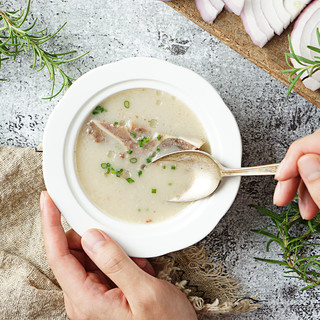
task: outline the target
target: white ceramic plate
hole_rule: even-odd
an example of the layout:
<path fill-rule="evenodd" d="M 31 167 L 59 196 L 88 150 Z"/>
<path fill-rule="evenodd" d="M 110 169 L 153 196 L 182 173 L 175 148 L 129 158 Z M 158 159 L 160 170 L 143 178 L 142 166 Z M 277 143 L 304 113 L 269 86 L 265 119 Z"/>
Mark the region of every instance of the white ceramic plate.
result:
<path fill-rule="evenodd" d="M 230 167 L 240 167 L 242 151 L 239 129 L 233 116 L 213 87 L 199 75 L 187 69 L 154 58 L 132 58 L 99 67 L 87 73 L 77 80 L 66 93 L 51 114 L 47 123 L 44 134 L 43 170 L 45 182 L 50 195 L 72 228 L 81 235 L 89 228 L 98 228 L 103 230 L 119 243 L 129 255 L 137 257 L 153 257 L 184 248 L 197 242 L 206 236 L 212 230 L 227 211 L 235 199 L 240 183 L 240 178 L 228 178 L 222 182 L 217 192 L 211 197 L 192 203 L 177 215 L 162 222 L 151 224 L 131 224 L 114 218 L 103 213 L 90 202 L 80 187 L 75 170 L 74 159 L 75 144 L 80 127 L 87 116 L 98 104 L 109 96 L 123 90 L 135 88 L 151 88 L 165 91 L 177 97 L 193 110 L 206 130 L 212 153 L 223 165 Z"/>

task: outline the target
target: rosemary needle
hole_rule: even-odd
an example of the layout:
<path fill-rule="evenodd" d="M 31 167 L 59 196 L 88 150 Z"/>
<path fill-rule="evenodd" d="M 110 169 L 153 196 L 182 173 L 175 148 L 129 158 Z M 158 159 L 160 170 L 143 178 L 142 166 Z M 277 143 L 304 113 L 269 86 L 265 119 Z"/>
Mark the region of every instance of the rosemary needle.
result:
<path fill-rule="evenodd" d="M 292 201 L 288 208 L 279 214 L 258 206 L 254 206 L 265 216 L 272 220 L 267 226 L 259 230 L 251 230 L 254 232 L 264 236 L 269 239 L 266 246 L 266 251 L 268 252 L 271 244 L 277 245 L 281 252 L 279 255 L 281 259 L 275 259 L 255 258 L 256 260 L 279 265 L 285 267 L 285 277 L 290 278 L 297 278 L 303 280 L 307 285 L 300 290 L 305 290 L 320 285 L 320 254 L 314 254 L 315 249 L 320 245 L 319 239 L 320 227 L 320 211 L 314 219 L 308 221 L 301 219 L 297 201 Z"/>
<path fill-rule="evenodd" d="M 28 0 L 26 10 L 6 11 L 0 9 L 0 23 L 4 24 L 0 27 L 0 71 L 2 62 L 11 58 L 15 60 L 19 53 L 31 51 L 33 55 L 33 63 L 31 67 L 34 70 L 38 64 L 38 71 L 40 71 L 46 67 L 50 75 L 50 79 L 52 82 L 52 87 L 50 96 L 45 99 L 51 99 L 57 96 L 65 88 L 69 88 L 75 79 L 68 76 L 60 67 L 63 64 L 77 60 L 87 54 L 88 52 L 75 57 L 66 58 L 77 51 L 71 51 L 59 53 L 51 53 L 42 48 L 43 44 L 56 36 L 66 24 L 65 22 L 58 30 L 53 33 L 48 33 L 46 28 L 39 31 L 33 31 L 37 21 L 36 18 L 30 26 L 25 28 L 22 27 L 26 21 L 30 8 L 31 0 Z M 58 91 L 54 92 L 56 81 L 56 73 L 60 74 L 62 78 L 62 84 Z M 0 79 L 3 81 L 7 79 Z"/>

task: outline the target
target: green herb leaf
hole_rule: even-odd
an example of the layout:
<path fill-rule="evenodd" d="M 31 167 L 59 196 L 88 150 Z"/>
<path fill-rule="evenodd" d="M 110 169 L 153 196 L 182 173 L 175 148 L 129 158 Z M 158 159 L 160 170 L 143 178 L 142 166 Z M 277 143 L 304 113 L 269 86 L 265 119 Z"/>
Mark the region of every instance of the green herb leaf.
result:
<path fill-rule="evenodd" d="M 157 191 L 157 189 L 152 189 L 152 193 L 155 194 Z"/>
<path fill-rule="evenodd" d="M 128 178 L 125 180 L 129 183 L 134 183 L 135 182 L 132 178 Z"/>
<path fill-rule="evenodd" d="M 177 167 L 173 165 L 172 167 L 171 165 L 171 170 L 175 170 L 176 168 Z"/>
<path fill-rule="evenodd" d="M 138 176 L 141 176 L 142 174 L 142 170 L 139 170 L 138 172 Z"/>
<path fill-rule="evenodd" d="M 128 109 L 130 106 L 130 102 L 126 100 L 125 102 L 124 100 L 124 107 Z"/>
<path fill-rule="evenodd" d="M 0 27 L 1 34 L 0 49 L 0 62 L 11 58 L 15 60 L 17 56 L 23 52 L 27 53 L 30 52 L 33 56 L 33 62 L 31 68 L 35 70 L 37 63 L 39 67 L 38 72 L 46 68 L 49 73 L 52 84 L 50 96 L 44 99 L 52 99 L 61 93 L 64 88 L 69 88 L 74 80 L 62 70 L 61 65 L 74 61 L 89 53 L 87 52 L 76 57 L 64 58 L 76 52 L 74 50 L 60 53 L 52 53 L 42 48 L 42 45 L 54 38 L 62 29 L 67 24 L 65 23 L 56 31 L 52 33 L 48 33 L 46 28 L 39 31 L 34 31 L 37 19 L 32 22 L 30 26 L 23 28 L 23 26 L 26 21 L 30 8 L 31 0 L 27 0 L 27 7 L 25 11 L 10 11 L 0 10 L 0 21 L 4 25 Z M 62 77 L 62 85 L 55 93 L 56 76 L 57 72 Z M 1 55 L 5 55 L 6 57 L 2 59 Z"/>
<path fill-rule="evenodd" d="M 132 154 L 133 151 L 129 149 L 127 152 L 128 154 Z"/>
<path fill-rule="evenodd" d="M 138 159 L 137 161 L 137 158 L 133 157 L 135 158 L 130 158 L 129 162 L 130 161 L 132 163 L 137 163 Z"/>

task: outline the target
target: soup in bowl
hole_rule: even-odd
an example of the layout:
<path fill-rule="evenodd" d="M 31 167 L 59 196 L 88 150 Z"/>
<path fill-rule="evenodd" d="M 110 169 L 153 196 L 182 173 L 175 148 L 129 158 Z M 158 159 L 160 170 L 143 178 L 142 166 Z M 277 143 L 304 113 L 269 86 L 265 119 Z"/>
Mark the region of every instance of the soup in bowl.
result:
<path fill-rule="evenodd" d="M 240 179 L 234 178 L 222 182 L 221 187 L 212 197 L 190 203 L 174 203 L 167 200 L 187 188 L 193 182 L 183 166 L 166 164 L 150 165 L 152 159 L 173 151 L 200 149 L 211 153 L 220 161 L 229 167 L 238 167 L 241 163 L 241 140 L 237 125 L 231 113 L 212 86 L 192 71 L 153 58 L 131 58 L 97 68 L 84 75 L 72 85 L 51 114 L 45 129 L 44 140 L 43 168 L 46 185 L 50 195 L 72 228 L 80 234 L 90 228 L 101 228 L 117 241 L 130 255 L 138 257 L 151 257 L 184 248 L 200 240 L 210 232 L 230 207 L 237 193 Z"/>

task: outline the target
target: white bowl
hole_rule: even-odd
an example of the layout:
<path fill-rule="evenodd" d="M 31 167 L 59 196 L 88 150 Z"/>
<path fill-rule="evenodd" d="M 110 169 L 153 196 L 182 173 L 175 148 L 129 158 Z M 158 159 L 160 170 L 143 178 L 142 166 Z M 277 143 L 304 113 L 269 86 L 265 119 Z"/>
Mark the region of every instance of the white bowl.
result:
<path fill-rule="evenodd" d="M 50 115 L 44 132 L 43 149 L 43 169 L 46 186 L 50 195 L 72 228 L 81 235 L 88 229 L 93 228 L 102 229 L 118 242 L 130 256 L 141 257 L 153 257 L 184 248 L 193 244 L 204 238 L 212 230 L 227 211 L 235 199 L 240 183 L 240 178 L 229 178 L 223 181 L 218 190 L 214 195 L 205 199 L 192 203 L 175 216 L 164 221 L 152 224 L 134 224 L 119 220 L 103 213 L 89 201 L 79 184 L 74 163 L 74 152 L 77 136 L 80 128 L 85 119 L 95 106 L 108 97 L 120 91 L 135 88 L 151 88 L 165 91 L 183 101 L 198 117 L 205 129 L 214 156 L 223 164 L 230 167 L 240 167 L 242 151 L 240 133 L 235 119 L 218 94 L 210 84 L 194 72 L 167 62 L 152 58 L 131 58 L 99 67 L 87 73 L 77 80 L 66 93 Z"/>

